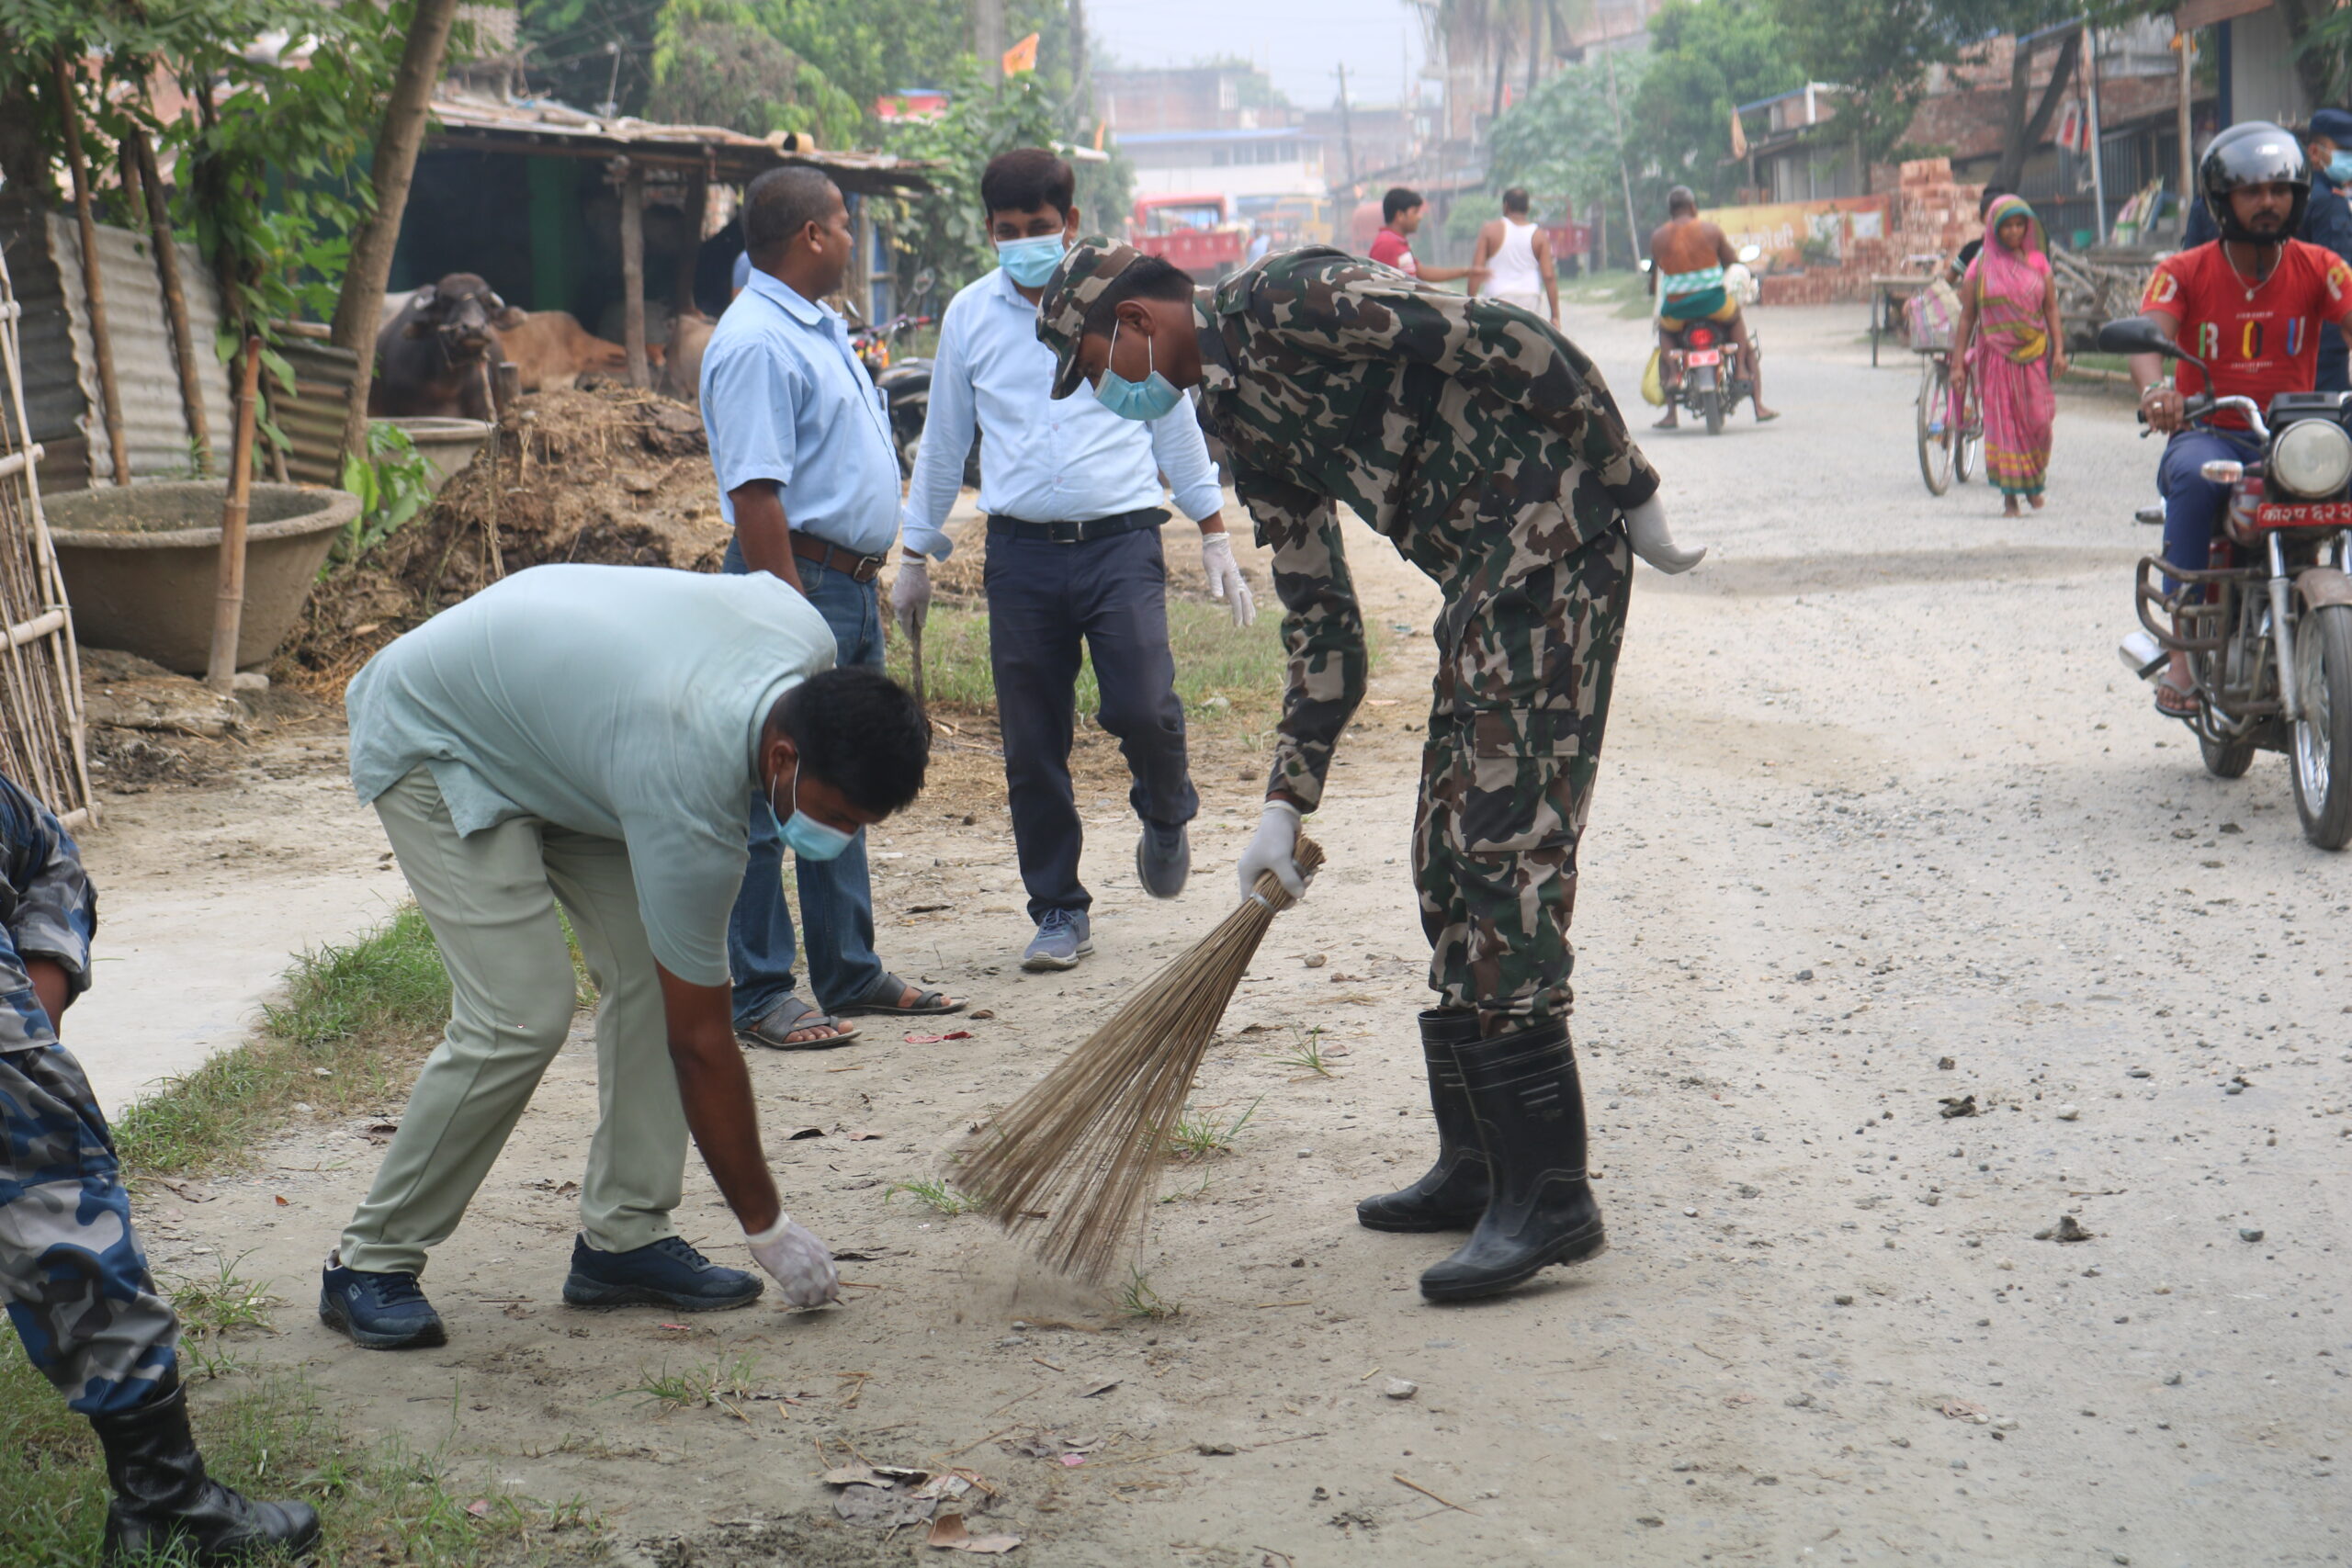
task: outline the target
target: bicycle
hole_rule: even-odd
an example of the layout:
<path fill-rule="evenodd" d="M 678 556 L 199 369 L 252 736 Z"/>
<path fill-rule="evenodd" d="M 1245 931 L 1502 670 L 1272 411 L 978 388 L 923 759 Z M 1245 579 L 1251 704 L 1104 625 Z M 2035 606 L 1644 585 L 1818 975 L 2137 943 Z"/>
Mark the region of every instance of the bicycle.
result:
<path fill-rule="evenodd" d="M 1950 426 L 1950 371 L 1947 349 L 1923 346 L 1915 350 L 1921 361 L 1921 379 L 1915 416 L 1921 476 L 1932 494 L 1940 496 L 1949 491 L 1955 478 L 1964 483 L 1974 478 L 1981 454 L 1984 426 L 1973 378 L 1966 383 L 1958 428 Z"/>

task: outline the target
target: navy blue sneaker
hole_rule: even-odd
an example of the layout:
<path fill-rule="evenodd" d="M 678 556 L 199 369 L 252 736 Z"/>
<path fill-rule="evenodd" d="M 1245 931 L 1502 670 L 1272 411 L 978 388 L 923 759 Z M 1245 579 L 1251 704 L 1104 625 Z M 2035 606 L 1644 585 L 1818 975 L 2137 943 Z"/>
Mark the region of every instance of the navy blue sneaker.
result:
<path fill-rule="evenodd" d="M 364 1272 L 342 1266 L 333 1256 L 322 1273 L 319 1312 L 322 1322 L 366 1348 L 390 1350 L 441 1347 L 446 1344 L 445 1326 L 412 1272 Z"/>
<path fill-rule="evenodd" d="M 563 1288 L 563 1299 L 571 1305 L 586 1307 L 657 1306 L 682 1312 L 721 1310 L 748 1306 L 763 1293 L 763 1281 L 750 1272 L 715 1265 L 682 1238 L 673 1235 L 628 1252 L 613 1253 L 591 1248 L 583 1235 L 576 1237 L 571 1270 Z"/>

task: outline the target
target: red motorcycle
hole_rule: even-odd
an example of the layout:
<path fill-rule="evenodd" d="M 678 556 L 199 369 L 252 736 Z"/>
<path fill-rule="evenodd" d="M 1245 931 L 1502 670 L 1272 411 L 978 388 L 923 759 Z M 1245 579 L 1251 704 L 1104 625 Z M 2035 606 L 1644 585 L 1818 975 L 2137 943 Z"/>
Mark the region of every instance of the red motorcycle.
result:
<path fill-rule="evenodd" d="M 2286 752 L 2302 831 L 2314 846 L 2335 851 L 2352 841 L 2352 393 L 2278 394 L 2265 411 L 2245 397 L 2189 399 L 2186 408 L 2191 423 L 2207 427 L 2223 410 L 2236 412 L 2263 450 L 2255 461 L 2213 460 L 2202 466 L 2204 478 L 2232 487 L 2227 515 L 2204 569 L 2173 568 L 2154 555 L 2139 562 L 2135 599 L 2143 627 L 2120 650 L 2127 664 L 2149 680 L 2160 675 L 2171 652 L 2186 653 L 2199 705 L 2191 725 L 2209 773 L 2228 780 L 2245 775 L 2258 749 Z M 2200 364 L 2179 350 L 2154 321 L 2134 316 L 2106 324 L 2098 336 L 2102 352 L 2158 355 Z"/>
<path fill-rule="evenodd" d="M 1721 434 L 1727 414 L 1742 400 L 1754 398 L 1754 378 L 1738 346 L 1724 329 L 1709 321 L 1693 321 L 1670 339 L 1660 368 L 1669 406 L 1683 408 L 1702 419 L 1710 434 Z M 1760 336 L 1750 327 L 1750 344 L 1760 359 Z"/>

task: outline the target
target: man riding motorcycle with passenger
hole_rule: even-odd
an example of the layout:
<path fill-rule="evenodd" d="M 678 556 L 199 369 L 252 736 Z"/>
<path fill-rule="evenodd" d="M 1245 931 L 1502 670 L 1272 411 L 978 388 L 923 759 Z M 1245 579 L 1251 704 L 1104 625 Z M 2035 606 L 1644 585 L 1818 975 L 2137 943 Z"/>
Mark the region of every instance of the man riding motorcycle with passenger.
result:
<path fill-rule="evenodd" d="M 2303 147 L 2276 124 L 2256 121 L 2235 125 L 2213 139 L 2199 170 L 2204 206 L 2220 230 L 2221 239 L 2177 253 L 2158 265 L 2143 294 L 2141 311 L 2205 367 L 2181 360 L 2173 383 L 2164 381 L 2162 356 L 2135 354 L 2130 363 L 2143 413 L 2152 429 L 2169 437 L 2159 468 L 2159 490 L 2165 500 L 2164 558 L 2170 567 L 2201 570 L 2208 567 L 2212 538 L 2230 500 L 2230 485 L 2202 476 L 2210 460 L 2257 461 L 2262 452 L 2241 414 L 2224 410 L 2201 425 L 2189 423 L 2186 402 L 2201 392 L 2248 398 L 2266 410 L 2274 395 L 2313 389 L 2321 323 L 2352 321 L 2352 267 L 2326 249 L 2294 238 L 2311 195 L 2311 178 Z M 2156 684 L 2155 707 L 2168 716 L 2194 720 L 2199 705 L 2186 653 L 2174 651 L 2165 675 Z"/>
<path fill-rule="evenodd" d="M 1668 195 L 1669 220 L 1651 235 L 1647 291 L 1662 297 L 1657 326 L 1661 346 L 1671 357 L 1686 327 L 1700 320 L 1724 326 L 1743 355 L 1753 391 L 1752 402 L 1756 420 L 1763 423 L 1780 416 L 1761 402 L 1760 364 L 1738 302 L 1726 287 L 1725 270 L 1742 263 L 1721 227 L 1699 219 L 1696 197 L 1688 187 L 1677 186 Z M 1675 429 L 1679 423 L 1676 403 L 1669 398 L 1657 429 Z"/>

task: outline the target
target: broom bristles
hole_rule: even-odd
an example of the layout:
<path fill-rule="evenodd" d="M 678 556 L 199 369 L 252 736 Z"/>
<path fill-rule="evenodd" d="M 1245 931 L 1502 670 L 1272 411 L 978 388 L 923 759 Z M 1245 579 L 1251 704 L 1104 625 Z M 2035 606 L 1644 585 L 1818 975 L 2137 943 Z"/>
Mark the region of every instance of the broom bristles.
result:
<path fill-rule="evenodd" d="M 982 1210 L 1008 1229 L 1044 1221 L 1031 1245 L 1045 1260 L 1061 1269 L 1100 1282 L 1127 1241 L 1139 1234 L 1169 1150 L 1169 1138 L 1216 1026 L 1273 918 L 1295 901 L 1271 874 L 1261 874 L 1254 890 L 1200 942 L 1152 976 L 1106 1022 L 996 1121 L 956 1177 Z M 1311 875 L 1325 859 L 1318 845 L 1302 836 L 1294 853 L 1301 874 Z"/>

